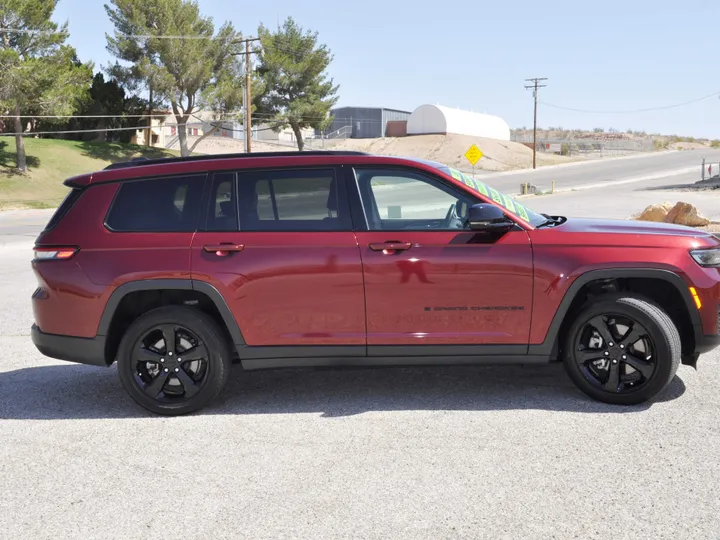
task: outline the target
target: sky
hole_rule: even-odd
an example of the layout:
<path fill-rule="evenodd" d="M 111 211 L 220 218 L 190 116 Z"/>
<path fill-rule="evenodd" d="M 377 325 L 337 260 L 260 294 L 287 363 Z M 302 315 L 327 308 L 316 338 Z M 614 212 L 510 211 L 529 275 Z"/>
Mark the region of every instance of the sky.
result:
<path fill-rule="evenodd" d="M 335 57 L 327 72 L 339 86 L 339 106 L 387 107 L 411 111 L 425 102 L 501 116 L 514 128 L 533 126 L 533 94 L 524 88 L 526 78 L 547 77 L 539 94 L 538 123 L 541 127 L 628 129 L 696 137 L 720 138 L 720 98 L 716 95 L 689 105 L 646 112 L 632 111 L 675 105 L 720 92 L 720 41 L 717 37 L 720 3 L 716 0 L 587 0 L 425 1 L 391 0 L 334 1 L 266 0 L 259 2 L 223 0 L 199 0 L 201 11 L 212 18 L 217 26 L 228 20 L 246 36 L 256 36 L 259 22 L 272 27 L 291 15 L 302 27 L 318 32 L 320 41 L 328 45 Z M 81 60 L 94 62 L 97 69 L 110 63 L 105 34 L 113 32 L 101 0 L 60 0 L 53 20 L 69 23 L 69 44 L 75 47 Z M 591 114 L 566 110 L 557 107 L 599 112 Z"/>

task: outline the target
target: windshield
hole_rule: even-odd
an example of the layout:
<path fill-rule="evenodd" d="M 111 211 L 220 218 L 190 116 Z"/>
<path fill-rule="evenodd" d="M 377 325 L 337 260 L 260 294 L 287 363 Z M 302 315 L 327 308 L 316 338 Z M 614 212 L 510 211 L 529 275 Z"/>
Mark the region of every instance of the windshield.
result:
<path fill-rule="evenodd" d="M 462 182 L 475 191 L 490 199 L 501 206 L 520 219 L 535 227 L 547 221 L 546 217 L 535 212 L 526 206 L 482 182 L 477 179 L 444 164 L 430 161 L 422 161 L 425 163 Z"/>

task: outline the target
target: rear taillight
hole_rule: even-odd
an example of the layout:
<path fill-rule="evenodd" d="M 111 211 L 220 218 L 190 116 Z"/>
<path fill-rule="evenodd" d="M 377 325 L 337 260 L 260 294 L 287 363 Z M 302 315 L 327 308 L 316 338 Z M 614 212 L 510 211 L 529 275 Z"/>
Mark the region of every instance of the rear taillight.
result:
<path fill-rule="evenodd" d="M 49 247 L 45 248 L 37 247 L 34 250 L 34 259 L 39 261 L 48 260 L 66 260 L 72 258 L 79 250 L 77 247 Z"/>

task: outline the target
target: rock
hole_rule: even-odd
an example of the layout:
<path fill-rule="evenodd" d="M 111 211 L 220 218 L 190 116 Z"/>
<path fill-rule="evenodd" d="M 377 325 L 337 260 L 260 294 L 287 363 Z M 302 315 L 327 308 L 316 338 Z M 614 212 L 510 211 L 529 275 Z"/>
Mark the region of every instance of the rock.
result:
<path fill-rule="evenodd" d="M 696 207 L 688 203 L 683 202 L 679 202 L 666 214 L 664 222 L 695 227 L 706 226 L 710 224 L 710 220 L 701 215 L 698 211 Z"/>
<path fill-rule="evenodd" d="M 666 203 L 651 205 L 649 206 L 635 219 L 645 221 L 664 222 L 667 215 L 673 206 L 670 202 L 664 202 Z"/>

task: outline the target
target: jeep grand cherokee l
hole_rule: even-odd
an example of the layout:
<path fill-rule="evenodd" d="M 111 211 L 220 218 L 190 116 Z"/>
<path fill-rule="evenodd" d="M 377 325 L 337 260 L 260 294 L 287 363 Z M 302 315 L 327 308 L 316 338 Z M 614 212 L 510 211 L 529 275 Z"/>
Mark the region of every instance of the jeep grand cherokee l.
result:
<path fill-rule="evenodd" d="M 213 156 L 119 163 L 99 172 L 66 180 L 70 193 L 36 241 L 33 265 L 39 285 L 33 296 L 35 320 L 31 336 L 40 352 L 50 357 L 100 366 L 117 363 L 121 382 L 134 401 L 153 412 L 172 415 L 196 411 L 210 402 L 225 386 L 234 359 L 246 370 L 287 367 L 563 362 L 572 381 L 589 396 L 613 404 L 636 404 L 652 398 L 669 383 L 681 362 L 695 366 L 699 355 L 719 345 L 720 239 L 708 233 L 676 225 L 641 222 L 579 219 L 539 214 L 476 179 L 439 163 L 350 152 L 285 153 Z"/>

